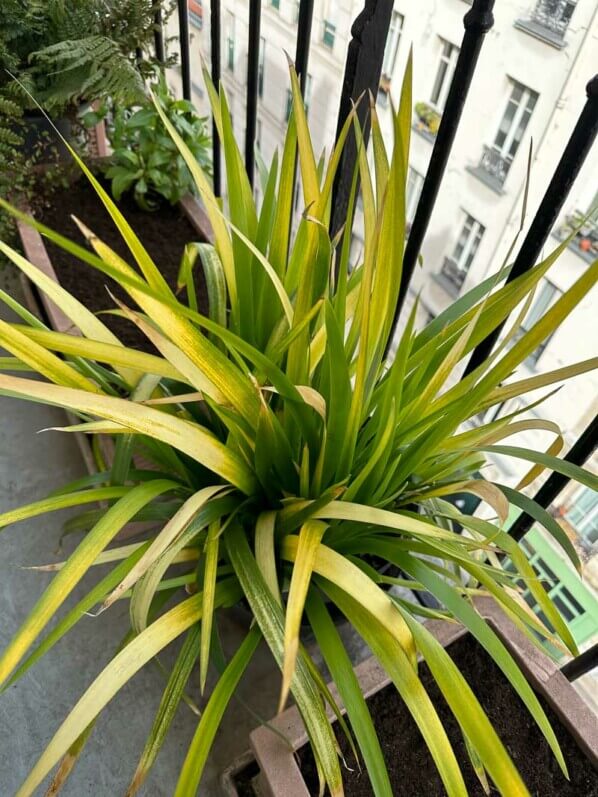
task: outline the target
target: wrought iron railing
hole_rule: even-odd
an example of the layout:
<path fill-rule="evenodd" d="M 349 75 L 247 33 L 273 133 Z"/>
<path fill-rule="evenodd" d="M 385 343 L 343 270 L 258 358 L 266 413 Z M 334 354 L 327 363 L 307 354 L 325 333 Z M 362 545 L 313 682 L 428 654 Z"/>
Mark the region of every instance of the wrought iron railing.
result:
<path fill-rule="evenodd" d="M 461 290 L 467 274 L 467 270 L 463 268 L 451 257 L 445 257 L 441 269 L 441 275 L 450 282 L 457 292 Z"/>
<path fill-rule="evenodd" d="M 493 24 L 493 0 L 475 0 L 464 18 L 465 31 L 454 74 L 405 250 L 401 283 L 395 314 L 396 323 L 415 267 L 443 177 L 485 35 Z M 586 102 L 507 278 L 511 281 L 534 266 L 598 132 L 598 75 L 588 83 Z M 356 99 L 366 92 L 377 96 L 386 40 L 390 24 L 393 0 L 364 0 L 364 7 L 352 26 L 341 92 L 337 128 L 339 132 Z M 248 172 L 253 178 L 258 84 L 261 0 L 249 0 L 249 16 L 245 153 Z M 349 144 L 345 149 L 334 188 L 331 233 L 336 233 L 345 221 L 357 154 L 355 145 Z M 303 93 L 306 84 L 310 37 L 313 14 L 313 0 L 300 0 L 295 63 Z M 182 82 L 184 97 L 191 98 L 188 14 L 187 0 L 178 0 Z M 598 415 L 589 425 L 564 458 L 569 462 L 580 466 L 593 454 L 598 443 Z M 210 0 L 211 79 L 218 85 L 220 76 L 220 0 Z M 571 680 L 598 666 L 598 643 L 562 668 L 563 673 Z M 537 503 L 546 508 L 552 504 L 569 481 L 567 477 L 554 472 L 534 496 Z M 509 168 L 500 154 L 485 146 L 481 166 L 503 182 Z M 502 323 L 475 349 L 465 371 L 469 374 L 485 359 L 497 341 L 502 328 Z M 215 126 L 213 130 L 213 176 L 216 194 L 221 193 L 220 144 Z M 516 539 L 520 539 L 533 525 L 533 519 L 523 511 L 508 531 Z M 164 61 L 164 45 L 161 20 L 158 12 L 155 19 L 155 49 L 158 60 Z M 368 138 L 367 103 L 361 103 L 358 109 L 366 142 Z M 555 7 L 549 0 L 541 0 L 540 5 Z"/>
<path fill-rule="evenodd" d="M 510 166 L 510 161 L 497 150 L 495 148 L 483 145 L 482 155 L 480 159 L 479 168 L 484 170 L 489 176 L 497 181 L 501 186 L 505 182 Z"/>
<path fill-rule="evenodd" d="M 567 0 L 538 0 L 530 16 L 531 20 L 542 26 L 552 33 L 563 38 L 568 28 L 575 4 Z"/>

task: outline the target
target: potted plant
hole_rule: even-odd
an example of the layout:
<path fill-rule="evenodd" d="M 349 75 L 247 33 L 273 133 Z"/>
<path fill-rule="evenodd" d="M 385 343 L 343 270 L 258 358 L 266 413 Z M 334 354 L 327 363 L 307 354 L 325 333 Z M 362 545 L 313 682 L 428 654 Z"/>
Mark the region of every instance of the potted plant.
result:
<path fill-rule="evenodd" d="M 436 111 L 432 106 L 425 102 L 419 102 L 415 104 L 415 112 L 419 120 L 418 128 L 428 132 L 435 137 L 438 131 L 441 119 L 441 114 Z"/>
<path fill-rule="evenodd" d="M 6 0 L 2 5 L 2 26 L 0 32 L 0 197 L 20 197 L 27 201 L 32 197 L 38 170 L 34 168 L 68 157 L 68 151 L 54 131 L 54 125 L 63 137 L 82 145 L 86 142 L 78 115 L 97 100 L 108 96 L 125 103 L 140 101 L 144 96 L 143 77 L 149 73 L 152 61 L 138 56 L 153 38 L 152 13 L 162 0 L 49 0 L 45 2 L 22 2 L 18 0 Z M 13 230 L 4 224 L 0 229 L 3 239 Z M 50 113 L 54 121 L 50 122 L 46 115 Z"/>
<path fill-rule="evenodd" d="M 185 196 L 194 192 L 194 183 L 190 171 L 165 127 L 154 103 L 158 103 L 166 116 L 204 171 L 211 175 L 210 138 L 206 132 L 208 120 L 199 117 L 192 103 L 183 99 L 177 100 L 169 90 L 163 73 L 159 73 L 153 87 L 153 100 L 148 96 L 139 104 L 129 107 L 117 106 L 108 129 L 108 137 L 112 151 L 110 165 L 105 174 L 111 181 L 112 195 L 117 202 L 125 192 L 130 191 L 138 205 L 144 210 L 156 210 L 164 199 L 174 206 Z"/>
<path fill-rule="evenodd" d="M 130 596 L 131 635 L 75 706 L 25 780 L 18 796 L 29 795 L 66 755 L 65 772 L 74 762 L 99 713 L 137 671 L 175 639 L 183 641 L 128 795 L 142 785 L 190 677 L 205 687 L 220 610 L 244 600 L 254 621 L 208 697 L 173 794 L 194 795 L 222 715 L 261 640 L 268 646 L 281 670 L 280 710 L 292 694 L 313 750 L 316 771 L 333 796 L 343 794 L 343 776 L 326 704 L 341 718 L 339 704 L 299 637 L 304 610 L 320 644 L 337 650 L 328 663 L 347 661 L 330 635 L 329 605 L 336 605 L 370 645 L 419 727 L 448 794 L 466 793 L 461 768 L 435 706 L 423 687 L 418 656 L 423 657 L 466 737 L 469 756 L 503 795 L 527 794 L 525 784 L 460 671 L 420 623 L 422 610 L 382 590 L 379 561 L 392 563 L 440 600 L 442 617 L 460 621 L 493 660 L 530 713 L 563 772 L 566 766 L 557 738 L 535 693 L 496 631 L 471 602 L 471 597 L 488 593 L 536 649 L 544 641 L 577 652 L 569 629 L 537 578 L 523 550 L 503 529 L 510 503 L 524 506 L 579 565 L 575 550 L 548 513 L 518 492 L 476 477 L 489 450 L 530 461 L 530 480 L 547 467 L 594 487 L 597 477 L 552 455 L 498 443 L 529 424 L 513 415 L 464 431 L 461 424 L 487 406 L 594 368 L 594 360 L 522 381 L 507 379 L 597 281 L 598 262 L 591 265 L 531 329 L 449 389 L 445 382 L 457 364 L 527 297 L 567 244 L 509 284 L 501 284 L 507 269 L 489 278 L 419 331 L 411 312 L 393 360 L 385 359 L 400 278 L 404 241 L 404 205 L 411 99 L 409 66 L 394 127 L 396 146 L 387 153 L 375 113 L 371 121 L 376 154 L 374 181 L 354 111 L 347 119 L 325 169 L 318 170 L 297 79 L 291 67 L 293 108 L 280 164 L 276 157 L 264 183 L 263 203 L 258 210 L 234 137 L 226 97 L 207 82 L 226 164 L 229 203 L 223 209 L 205 174 L 160 107 L 156 108 L 192 173 L 213 229 L 214 243 L 206 246 L 201 262 L 210 286 L 208 315 L 175 295 L 113 201 L 85 165 L 78 161 L 122 233 L 129 254 L 121 257 L 81 220 L 77 222 L 93 251 L 58 235 L 35 219 L 27 221 L 47 238 L 118 283 L 126 300 L 116 299 L 117 312 L 144 333 L 154 348 L 150 354 L 127 347 L 99 318 L 4 243 L 0 248 L 71 320 L 80 335 L 63 335 L 42 328 L 23 311 L 24 325 L 0 324 L 0 342 L 14 357 L 3 364 L 35 369 L 43 380 L 0 375 L 0 394 L 63 406 L 81 418 L 65 430 L 113 437 L 118 451 L 110 468 L 47 499 L 0 515 L 2 526 L 51 510 L 105 500 L 109 508 L 94 513 L 84 539 L 58 573 L 0 659 L 0 683 L 13 684 L 92 606 L 106 612 L 118 597 Z M 347 137 L 356 136 L 365 225 L 363 262 L 348 275 L 349 234 L 339 246 L 328 237 L 332 185 Z M 372 721 L 350 666 L 332 672 L 376 795 L 393 793 Z M 94 564 L 110 560 L 113 568 L 73 610 L 34 647 L 73 587 Z M 497 522 L 461 515 L 444 497 L 456 492 L 474 493 L 494 510 Z M 136 517 L 160 522 L 136 546 L 107 548 L 124 524 Z M 294 168 L 298 152 L 305 209 L 295 237 L 291 240 Z M 545 627 L 517 597 L 520 580 L 531 591 L 552 628 Z M 154 470 L 132 468 L 132 455 L 142 449 Z M 24 222 L 26 215 L 4 203 L 3 207 Z"/>

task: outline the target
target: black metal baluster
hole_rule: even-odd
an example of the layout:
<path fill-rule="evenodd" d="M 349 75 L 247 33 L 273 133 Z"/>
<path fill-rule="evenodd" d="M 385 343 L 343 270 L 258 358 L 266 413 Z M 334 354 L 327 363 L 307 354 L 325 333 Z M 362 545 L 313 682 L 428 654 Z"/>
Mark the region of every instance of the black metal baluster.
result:
<path fill-rule="evenodd" d="M 308 71 L 308 63 L 310 47 L 311 32 L 313 16 L 314 0 L 300 0 L 298 20 L 297 42 L 296 46 L 295 65 L 295 69 L 298 74 L 302 96 L 305 97 L 305 93 Z"/>
<path fill-rule="evenodd" d="M 571 682 L 591 671 L 598 666 L 598 643 L 595 644 L 579 655 L 564 665 L 561 669 L 562 674 Z"/>
<path fill-rule="evenodd" d="M 598 444 L 598 414 L 574 444 L 564 458 L 565 461 L 581 466 L 594 452 Z M 571 479 L 559 473 L 553 472 L 543 485 L 539 489 L 534 497 L 535 502 L 545 508 L 549 507 Z M 530 529 L 535 520 L 523 511 L 511 526 L 508 532 L 510 536 L 519 541 Z"/>
<path fill-rule="evenodd" d="M 156 60 L 162 64 L 165 60 L 165 55 L 163 34 L 162 21 L 162 14 L 160 6 L 155 12 L 154 17 L 154 39 Z"/>
<path fill-rule="evenodd" d="M 190 61 L 189 38 L 189 25 L 187 0 L 178 0 L 178 11 L 179 33 L 181 64 L 181 71 L 183 96 L 185 100 L 191 100 L 191 84 Z"/>
<path fill-rule="evenodd" d="M 220 46 L 221 38 L 221 25 L 220 0 L 211 0 L 210 9 L 210 30 L 211 52 L 211 79 L 217 91 L 219 89 L 220 79 L 220 70 L 221 50 Z M 212 148 L 213 189 L 216 196 L 221 196 L 221 177 L 220 144 L 217 127 L 215 121 L 213 121 L 212 128 Z"/>
<path fill-rule="evenodd" d="M 257 120 L 258 86 L 260 46 L 260 30 L 261 4 L 260 0 L 250 0 L 249 9 L 248 57 L 247 64 L 247 97 L 246 120 L 245 159 L 247 173 L 250 183 L 253 187 L 255 166 L 255 150 L 254 152 Z"/>
<path fill-rule="evenodd" d="M 598 131 L 598 74 L 586 85 L 587 100 L 575 126 L 517 256 L 506 282 L 510 282 L 534 266 L 563 206 L 564 202 L 595 139 Z M 475 348 L 464 372 L 464 377 L 477 368 L 489 355 L 500 334 L 505 322 L 503 322 Z"/>
<path fill-rule="evenodd" d="M 354 103 L 369 90 L 375 98 L 378 91 L 387 36 L 393 8 L 393 0 L 366 0 L 363 11 L 356 18 L 351 29 L 351 39 L 348 46 L 339 110 L 337 128 L 337 138 Z M 356 142 L 353 136 L 348 136 L 334 184 L 332 202 L 332 215 L 330 230 L 332 238 L 345 224 L 357 154 Z M 369 103 L 365 100 L 359 104 L 357 115 L 363 131 L 365 144 L 369 137 L 369 126 L 368 121 Z M 352 225 L 347 224 L 347 230 Z"/>
<path fill-rule="evenodd" d="M 308 72 L 308 65 L 314 4 L 313 0 L 300 0 L 296 49 L 295 60 L 295 70 L 298 74 L 301 93 L 304 100 L 306 91 Z M 292 197 L 294 202 L 297 175 L 297 169 L 298 163 L 296 155 L 294 165 Z M 291 216 L 294 210 L 294 204 L 291 209 Z"/>
<path fill-rule="evenodd" d="M 397 322 L 431 217 L 474 73 L 485 35 L 491 28 L 494 22 L 492 11 L 495 0 L 474 0 L 472 7 L 466 14 L 463 21 L 465 30 L 458 58 L 425 178 L 417 208 L 404 253 L 402 275 L 393 325 L 393 333 L 389 338 L 387 348 L 392 341 Z"/>

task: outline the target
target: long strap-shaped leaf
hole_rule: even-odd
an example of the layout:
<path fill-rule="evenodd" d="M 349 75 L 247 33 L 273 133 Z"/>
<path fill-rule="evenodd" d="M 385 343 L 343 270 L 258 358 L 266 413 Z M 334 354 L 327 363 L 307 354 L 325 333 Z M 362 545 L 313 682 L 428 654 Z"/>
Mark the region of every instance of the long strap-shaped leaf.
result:
<path fill-rule="evenodd" d="M 376 797 L 392 797 L 392 789 L 386 767 L 370 714 L 350 659 L 334 624 L 323 601 L 317 592 L 312 590 L 306 603 L 306 609 L 310 624 L 316 636 L 318 645 L 342 699 L 356 737 Z"/>
<path fill-rule="evenodd" d="M 129 401 L 111 397 L 97 396 L 75 389 L 56 386 L 22 378 L 0 375 L 0 395 L 8 395 L 38 402 L 52 404 L 98 416 L 118 423 L 132 430 L 164 442 L 185 453 L 247 494 L 251 494 L 255 487 L 255 477 L 243 462 L 210 433 L 197 424 L 191 423 L 147 406 L 141 406 Z"/>
<path fill-rule="evenodd" d="M 148 549 L 140 560 L 108 597 L 103 604 L 103 609 L 107 608 L 136 583 L 169 546 L 186 528 L 204 505 L 213 497 L 223 489 L 222 484 L 205 488 L 190 496 L 155 538 Z"/>
<path fill-rule="evenodd" d="M 416 653 L 413 638 L 405 622 L 389 597 L 370 577 L 343 555 L 320 543 L 312 560 L 312 570 L 329 580 L 353 598 L 358 600 L 378 619 L 380 623 L 399 644 L 414 668 L 416 664 Z M 281 556 L 290 561 L 296 562 L 299 548 L 299 538 L 295 535 L 287 535 L 282 542 Z"/>
<path fill-rule="evenodd" d="M 526 797 L 528 792 L 513 762 L 469 685 L 448 653 L 426 627 L 415 620 L 406 612 L 402 612 L 416 640 L 417 645 L 430 669 L 444 697 L 456 718 L 464 734 L 470 739 L 482 761 L 503 797 Z"/>
<path fill-rule="evenodd" d="M 453 750 L 432 702 L 425 690 L 416 672 L 408 661 L 401 647 L 393 637 L 378 621 L 376 616 L 367 611 L 358 600 L 352 598 L 326 579 L 318 580 L 323 589 L 337 605 L 364 639 L 389 675 L 418 726 L 440 774 L 449 797 L 467 797 L 467 791 Z"/>
<path fill-rule="evenodd" d="M 97 385 L 81 374 L 70 365 L 42 346 L 32 340 L 15 327 L 0 319 L 0 344 L 12 354 L 32 367 L 36 372 L 58 384 L 95 392 L 100 392 Z"/>
<path fill-rule="evenodd" d="M 174 482 L 160 479 L 133 488 L 114 505 L 110 508 L 96 525 L 86 536 L 34 606 L 29 616 L 6 649 L 0 660 L 0 685 L 7 678 L 39 634 L 85 573 L 96 558 L 126 523 L 145 505 L 160 495 L 179 486 Z"/>
<path fill-rule="evenodd" d="M 536 696 L 521 671 L 504 645 L 481 616 L 460 596 L 456 590 L 432 572 L 430 568 L 416 557 L 394 550 L 392 545 L 381 543 L 379 548 L 388 554 L 388 559 L 428 588 L 432 594 L 448 608 L 452 615 L 465 625 L 480 644 L 486 650 L 503 672 L 534 718 L 552 750 L 562 770 L 566 774 L 567 768 L 556 736 Z"/>
<path fill-rule="evenodd" d="M 564 475 L 586 486 L 592 490 L 598 491 L 598 476 L 572 463 L 549 454 L 521 447 L 513 446 L 491 445 L 489 446 L 481 446 L 475 449 L 515 457 L 538 464 Z"/>
<path fill-rule="evenodd" d="M 155 355 L 121 346 L 68 334 L 47 330 L 30 328 L 23 325 L 12 325 L 33 341 L 53 351 L 57 351 L 67 355 L 78 356 L 102 362 L 108 363 L 114 367 L 122 366 L 144 374 L 155 374 L 179 381 L 184 381 L 182 375 L 166 360 Z"/>
<path fill-rule="evenodd" d="M 114 486 L 116 487 L 102 487 L 54 496 L 19 507 L 0 514 L 0 528 L 27 519 L 43 514 L 85 504 L 121 498 L 130 491 L 130 487 Z"/>
<path fill-rule="evenodd" d="M 201 616 L 202 595 L 198 594 L 180 603 L 163 615 L 132 640 L 123 650 L 118 653 L 85 692 L 60 727 L 14 797 L 30 797 L 48 773 L 75 740 L 117 693 L 141 668 L 164 648 L 198 621 Z M 239 586 L 232 579 L 220 585 L 217 598 L 218 604 L 240 598 Z"/>
<path fill-rule="evenodd" d="M 125 797 L 133 797 L 145 780 L 164 741 L 182 697 L 187 683 L 198 655 L 199 627 L 196 625 L 191 628 L 188 633 L 173 667 L 163 694 L 149 735 L 131 783 L 128 788 Z"/>
<path fill-rule="evenodd" d="M 17 252 L 0 241 L 0 250 L 41 290 L 54 302 L 86 337 L 116 346 L 122 346 L 119 340 L 103 323 L 99 318 L 67 291 L 57 282 L 48 276 Z M 117 369 L 128 382 L 135 384 L 138 375 L 124 367 Z M 0 206 L 12 213 L 13 210 L 0 197 Z M 19 214 L 22 219 L 23 214 Z M 25 215 L 24 220 L 28 220 Z"/>
<path fill-rule="evenodd" d="M 190 745 L 174 793 L 174 797 L 193 797 L 196 793 L 208 755 L 225 710 L 240 680 L 256 649 L 261 637 L 260 629 L 255 625 L 249 632 L 222 674 L 205 708 Z"/>
<path fill-rule="evenodd" d="M 239 525 L 232 523 L 224 534 L 228 555 L 256 620 L 269 647 L 279 666 L 283 666 L 284 646 L 283 642 L 284 626 L 282 609 L 276 602 L 264 580 L 249 547 L 244 531 Z M 332 796 L 342 795 L 342 780 L 336 752 L 336 742 L 321 702 L 319 693 L 301 656 L 299 656 L 291 684 L 291 691 L 296 701 L 317 759 L 320 761 L 324 775 Z"/>
<path fill-rule="evenodd" d="M 302 617 L 306 598 L 315 561 L 322 537 L 327 527 L 325 523 L 320 521 L 308 520 L 300 529 L 296 553 L 287 602 L 285 619 L 284 642 L 283 679 L 278 711 L 282 711 L 287 699 L 299 649 L 299 636 Z"/>
<path fill-rule="evenodd" d="M 68 612 L 25 660 L 21 664 L 0 690 L 0 694 L 14 683 L 32 666 L 44 655 L 91 609 L 120 581 L 139 559 L 148 546 L 149 542 L 134 545 L 130 554 L 93 587 L 94 588 Z"/>

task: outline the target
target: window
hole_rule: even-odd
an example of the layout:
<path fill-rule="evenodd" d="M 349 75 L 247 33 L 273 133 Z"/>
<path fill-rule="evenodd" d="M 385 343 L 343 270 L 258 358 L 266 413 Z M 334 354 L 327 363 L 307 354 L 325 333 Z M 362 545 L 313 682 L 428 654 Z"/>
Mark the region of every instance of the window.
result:
<path fill-rule="evenodd" d="M 538 99 L 538 94 L 534 91 L 517 82 L 513 81 L 511 94 L 492 147 L 485 147 L 481 167 L 489 173 L 502 185 L 504 182 L 522 139 Z"/>
<path fill-rule="evenodd" d="M 255 145 L 257 149 L 261 151 L 262 135 L 262 120 L 258 118 L 256 121 L 256 134 Z"/>
<path fill-rule="evenodd" d="M 442 48 L 441 49 L 440 61 L 431 96 L 431 102 L 438 111 L 442 113 L 444 108 L 453 76 L 459 52 L 458 47 L 443 39 L 441 39 Z"/>
<path fill-rule="evenodd" d="M 229 70 L 234 72 L 235 53 L 235 16 L 229 11 L 226 15 L 226 30 L 227 52 L 227 67 Z"/>
<path fill-rule="evenodd" d="M 520 338 L 538 322 L 561 295 L 561 291 L 555 286 L 547 280 L 543 280 L 529 311 L 523 321 L 520 329 L 515 336 L 515 340 Z M 548 336 L 532 353 L 527 359 L 528 364 L 533 367 L 538 361 L 549 341 L 551 336 Z"/>
<path fill-rule="evenodd" d="M 324 45 L 333 50 L 335 40 L 336 30 L 336 25 L 327 20 L 324 20 L 323 27 L 323 32 L 322 41 Z"/>
<path fill-rule="evenodd" d="M 451 257 L 445 259 L 440 272 L 457 290 L 461 289 L 475 256 L 485 230 L 484 226 L 467 213 L 462 229 Z"/>
<path fill-rule="evenodd" d="M 308 115 L 311 98 L 312 84 L 312 75 L 308 72 L 306 79 L 304 98 L 305 111 Z"/>
<path fill-rule="evenodd" d="M 579 534 L 591 544 L 598 543 L 598 492 L 589 488 L 583 488 L 575 494 L 571 503 L 568 507 L 565 516 L 566 520 L 574 527 Z"/>
<path fill-rule="evenodd" d="M 260 35 L 260 47 L 259 51 L 258 72 L 258 95 L 261 99 L 263 96 L 264 83 L 265 61 L 265 53 L 266 41 L 264 37 Z"/>
<path fill-rule="evenodd" d="M 406 194 L 406 222 L 409 227 L 413 222 L 424 182 L 424 176 L 411 167 L 409 167 Z"/>
<path fill-rule="evenodd" d="M 270 6 L 275 9 L 278 10 L 280 10 L 280 0 L 270 0 Z"/>
<path fill-rule="evenodd" d="M 402 32 L 404 23 L 404 16 L 397 11 L 393 11 L 386 43 L 382 67 L 382 76 L 390 80 L 393 71 Z"/>
<path fill-rule="evenodd" d="M 188 0 L 187 4 L 190 23 L 201 30 L 203 26 L 203 10 L 201 0 Z"/>
<path fill-rule="evenodd" d="M 567 587 L 561 582 L 554 571 L 539 553 L 534 552 L 529 561 L 541 581 L 544 588 L 561 613 L 566 622 L 570 624 L 576 618 L 584 615 L 586 610 Z M 548 628 L 554 630 L 551 624 L 540 610 L 534 597 L 521 581 L 520 586 L 524 589 L 523 597 Z"/>

